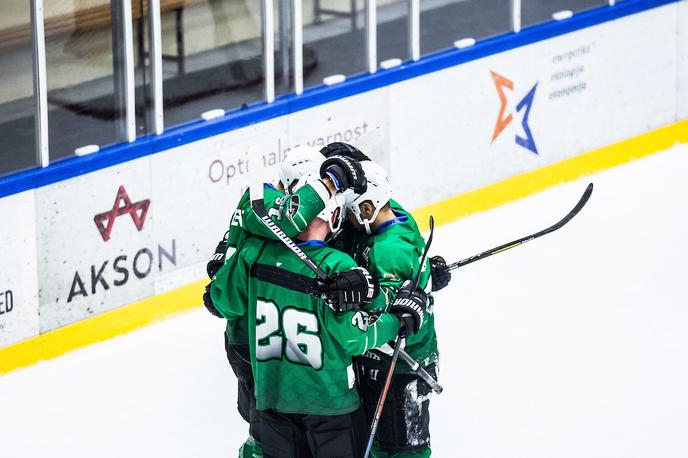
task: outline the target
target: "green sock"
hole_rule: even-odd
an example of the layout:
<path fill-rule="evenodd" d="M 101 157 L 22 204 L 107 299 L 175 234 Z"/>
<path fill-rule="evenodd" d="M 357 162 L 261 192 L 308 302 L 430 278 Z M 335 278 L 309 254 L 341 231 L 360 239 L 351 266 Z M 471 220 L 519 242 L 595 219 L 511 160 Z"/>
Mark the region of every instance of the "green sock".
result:
<path fill-rule="evenodd" d="M 257 442 L 250 434 L 248 438 L 243 445 L 239 448 L 239 458 L 263 458 L 262 448 L 259 442 Z"/>

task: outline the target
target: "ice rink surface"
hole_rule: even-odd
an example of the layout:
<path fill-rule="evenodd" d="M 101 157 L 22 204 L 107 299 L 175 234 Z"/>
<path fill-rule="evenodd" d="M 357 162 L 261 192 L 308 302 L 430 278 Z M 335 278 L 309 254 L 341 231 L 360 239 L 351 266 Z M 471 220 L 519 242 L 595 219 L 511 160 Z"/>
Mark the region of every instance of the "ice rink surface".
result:
<path fill-rule="evenodd" d="M 436 296 L 436 320 L 440 342 L 442 396 L 433 398 L 431 423 L 434 457 L 550 458 L 688 457 L 688 267 L 688 145 L 655 155 L 438 228 L 431 254 L 441 254 L 451 262 L 552 225 L 570 210 L 591 180 L 596 186 L 590 202 L 574 220 L 558 232 L 456 271 L 451 285 Z M 235 381 L 223 354 L 223 322 L 198 309 L 124 336 L 0 377 L 0 456 L 7 457 L 233 457 L 248 430 L 235 410 Z"/>

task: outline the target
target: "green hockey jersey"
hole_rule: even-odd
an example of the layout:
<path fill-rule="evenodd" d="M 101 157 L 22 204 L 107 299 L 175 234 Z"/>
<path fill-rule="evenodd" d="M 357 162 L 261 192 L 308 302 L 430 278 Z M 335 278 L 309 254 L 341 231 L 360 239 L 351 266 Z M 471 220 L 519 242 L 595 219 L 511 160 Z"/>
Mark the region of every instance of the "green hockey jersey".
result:
<path fill-rule="evenodd" d="M 257 409 L 275 409 L 281 412 L 320 415 L 337 415 L 351 412 L 359 407 L 359 396 L 354 386 L 353 355 L 360 355 L 394 338 L 399 330 L 399 318 L 389 314 L 382 314 L 376 319 L 363 310 L 337 314 L 321 299 L 306 293 L 317 276 L 282 243 L 257 237 L 249 237 L 218 272 L 211 286 L 211 296 L 218 311 L 229 320 L 246 316 L 248 320 L 248 332 L 255 386 Z M 324 242 L 313 241 L 302 244 L 303 250 L 328 274 L 355 267 L 356 263 L 348 255 L 326 246 Z"/>
<path fill-rule="evenodd" d="M 310 222 L 324 209 L 329 194 L 323 183 L 315 182 L 303 186 L 291 195 L 286 195 L 270 184 L 264 184 L 264 205 L 274 222 L 290 237 L 294 237 L 304 230 Z M 275 239 L 276 237 L 252 210 L 249 190 L 246 190 L 231 218 L 227 243 L 226 261 L 229 260 L 245 239 L 251 235 Z M 228 320 L 226 330 L 229 341 L 234 344 L 248 344 L 246 316 Z"/>
<path fill-rule="evenodd" d="M 395 300 L 397 290 L 405 280 L 413 280 L 418 270 L 425 242 L 411 214 L 407 212 L 395 201 L 391 199 L 390 206 L 397 217 L 382 224 L 370 235 L 364 235 L 360 238 L 353 257 L 359 265 L 365 267 L 380 284 L 380 294 L 365 309 L 375 312 L 386 312 Z M 418 332 L 408 337 L 406 343 L 406 351 L 423 367 L 438 361 L 437 341 L 434 324 L 434 311 L 431 303 L 425 315 L 424 322 Z M 378 351 L 366 353 L 365 364 L 374 368 L 384 369 L 389 367 L 389 355 Z M 425 261 L 419 283 L 420 288 L 425 288 L 429 279 L 429 260 Z M 409 366 L 400 363 L 395 372 L 404 373 L 410 372 Z"/>

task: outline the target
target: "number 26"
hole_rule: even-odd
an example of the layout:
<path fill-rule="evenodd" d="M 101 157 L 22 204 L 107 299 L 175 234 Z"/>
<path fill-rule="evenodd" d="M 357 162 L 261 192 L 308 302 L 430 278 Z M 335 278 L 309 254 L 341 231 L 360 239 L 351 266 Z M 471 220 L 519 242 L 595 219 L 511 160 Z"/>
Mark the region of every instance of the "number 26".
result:
<path fill-rule="evenodd" d="M 319 323 L 314 313 L 287 306 L 281 313 L 277 305 L 272 302 L 258 300 L 256 312 L 256 359 L 262 361 L 285 358 L 292 363 L 308 365 L 317 370 L 322 368 L 323 360 L 323 352 L 322 345 L 319 335 Z"/>

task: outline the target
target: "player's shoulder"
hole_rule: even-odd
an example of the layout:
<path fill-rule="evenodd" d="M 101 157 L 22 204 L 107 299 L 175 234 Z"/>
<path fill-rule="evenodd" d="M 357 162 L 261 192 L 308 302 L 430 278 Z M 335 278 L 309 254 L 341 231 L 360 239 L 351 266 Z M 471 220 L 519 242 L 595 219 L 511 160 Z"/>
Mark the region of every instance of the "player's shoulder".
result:
<path fill-rule="evenodd" d="M 330 273 L 338 272 L 356 267 L 357 265 L 351 256 L 344 252 L 328 246 L 319 247 L 318 259 L 319 258 L 321 267 L 325 272 Z"/>
<path fill-rule="evenodd" d="M 407 225 L 406 215 L 402 215 L 403 219 L 399 224 L 391 225 L 379 233 L 372 237 L 369 243 L 371 250 L 379 256 L 389 257 L 390 255 L 397 256 L 400 254 L 415 252 L 419 234 L 416 228 Z"/>
<path fill-rule="evenodd" d="M 410 271 L 414 258 L 417 258 L 415 246 L 408 240 L 403 239 L 397 233 L 395 236 L 381 238 L 371 245 L 368 255 L 371 267 L 379 271 L 391 273 L 403 274 Z M 391 231 L 389 235 L 393 234 Z"/>
<path fill-rule="evenodd" d="M 263 193 L 264 199 L 274 198 L 277 197 L 281 197 L 285 195 L 285 193 L 277 188 L 273 185 L 269 183 L 264 183 L 263 188 Z M 240 198 L 238 207 L 243 208 L 247 206 L 250 207 L 251 203 L 250 193 L 250 189 L 247 188 Z"/>
<path fill-rule="evenodd" d="M 256 236 L 247 236 L 242 243 L 237 249 L 235 255 L 238 254 L 243 260 L 249 264 L 253 263 L 263 250 L 266 243 L 272 241 Z"/>
<path fill-rule="evenodd" d="M 398 215 L 403 215 L 405 220 L 403 224 L 398 228 L 411 233 L 415 233 L 420 234 L 417 222 L 411 213 L 404 208 L 401 204 L 394 200 L 390 198 L 390 208 Z"/>

